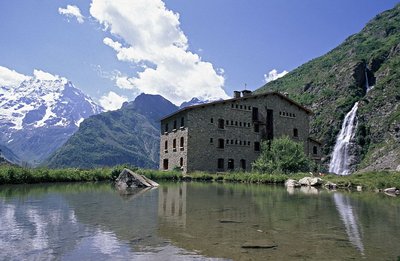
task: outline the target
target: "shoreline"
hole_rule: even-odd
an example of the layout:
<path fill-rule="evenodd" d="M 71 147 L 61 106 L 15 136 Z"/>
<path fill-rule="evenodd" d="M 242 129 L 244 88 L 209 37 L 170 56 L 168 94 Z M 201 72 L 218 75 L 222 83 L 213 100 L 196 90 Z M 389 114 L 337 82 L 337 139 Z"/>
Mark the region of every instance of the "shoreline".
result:
<path fill-rule="evenodd" d="M 311 177 L 310 173 L 280 174 L 270 174 L 251 172 L 241 172 L 219 173 L 215 174 L 203 172 L 195 172 L 185 175 L 178 171 L 163 171 L 148 169 L 139 169 L 134 167 L 124 166 L 109 167 L 89 169 L 57 169 L 39 168 L 29 169 L 16 166 L 0 165 L 0 185 L 13 184 L 27 184 L 48 183 L 71 182 L 85 182 L 108 181 L 114 181 L 122 170 L 126 167 L 140 174 L 157 181 L 174 181 L 178 182 L 187 181 L 216 182 L 246 183 L 251 184 L 280 184 L 284 185 L 288 179 L 293 179 L 298 180 L 305 177 Z M 377 192 L 390 187 L 400 188 L 400 172 L 394 172 L 382 171 L 378 172 L 356 173 L 345 176 L 341 176 L 330 174 L 319 176 L 322 180 L 322 186 L 329 182 L 336 184 L 336 189 L 343 189 L 358 190 L 373 191 Z"/>

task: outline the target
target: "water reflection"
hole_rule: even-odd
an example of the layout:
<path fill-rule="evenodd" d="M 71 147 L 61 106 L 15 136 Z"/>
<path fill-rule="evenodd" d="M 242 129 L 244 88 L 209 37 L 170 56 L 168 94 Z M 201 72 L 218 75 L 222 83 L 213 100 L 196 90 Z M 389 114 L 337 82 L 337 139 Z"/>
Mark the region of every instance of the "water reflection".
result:
<path fill-rule="evenodd" d="M 213 259 L 256 260 L 339 260 L 345 259 L 396 260 L 400 253 L 398 249 L 398 232 L 400 228 L 400 201 L 365 193 L 349 194 L 331 193 L 324 190 L 296 189 L 288 193 L 283 187 L 259 185 L 203 183 L 165 183 L 156 189 L 123 196 L 109 184 L 42 185 L 0 187 L 0 260 L 23 260 L 27 258 L 41 260 L 205 260 Z M 265 246 L 259 249 L 243 248 L 243 246 Z M 361 232 L 360 223 L 364 226 Z"/>
<path fill-rule="evenodd" d="M 351 203 L 351 200 L 349 196 L 346 196 L 340 193 L 334 193 L 333 197 L 336 207 L 345 226 L 346 232 L 348 236 L 350 242 L 359 250 L 362 255 L 364 255 L 364 246 L 362 240 L 361 229 L 361 225 Z"/>

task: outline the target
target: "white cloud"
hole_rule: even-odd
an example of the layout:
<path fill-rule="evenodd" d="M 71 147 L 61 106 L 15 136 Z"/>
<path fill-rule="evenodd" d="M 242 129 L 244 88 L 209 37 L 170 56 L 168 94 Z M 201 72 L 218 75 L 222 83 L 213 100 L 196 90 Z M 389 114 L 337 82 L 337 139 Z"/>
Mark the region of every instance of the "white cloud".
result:
<path fill-rule="evenodd" d="M 71 5 L 67 5 L 67 8 L 58 8 L 58 10 L 59 14 L 64 15 L 68 18 L 73 18 L 75 17 L 77 19 L 78 23 L 82 24 L 84 21 L 84 17 L 81 13 L 79 8 L 77 6 Z"/>
<path fill-rule="evenodd" d="M 67 81 L 67 79 L 58 75 L 54 75 L 47 72 L 41 71 L 43 70 L 34 69 L 34 70 L 33 74 L 35 78 L 44 81 L 54 81 L 59 80 L 66 83 Z"/>
<path fill-rule="evenodd" d="M 19 73 L 14 70 L 11 70 L 5 67 L 1 66 L 0 67 L 0 86 L 8 86 L 12 87 L 19 86 L 24 80 L 28 80 L 30 77 Z"/>
<path fill-rule="evenodd" d="M 121 76 L 115 78 L 116 85 L 125 89 L 132 89 L 137 92 L 144 92 L 150 94 L 160 94 L 173 102 L 177 104 L 195 97 L 207 99 L 229 98 L 223 89 L 224 83 L 223 71 L 216 70 L 211 63 L 203 61 L 200 56 L 188 50 L 188 40 L 180 27 L 179 14 L 167 9 L 164 3 L 160 0 L 123 0 L 117 1 L 93 0 L 90 9 L 90 14 L 119 40 L 112 39 L 108 37 L 103 40 L 104 43 L 114 49 L 119 60 L 130 62 L 141 65 L 142 69 L 136 75 L 129 77 Z M 152 64 L 148 67 L 144 64 Z"/>
<path fill-rule="evenodd" d="M 289 72 L 285 70 L 280 73 L 275 69 L 271 70 L 268 74 L 264 74 L 264 79 L 266 83 L 270 82 L 282 77 L 288 73 Z"/>
<path fill-rule="evenodd" d="M 100 105 L 106 110 L 108 111 L 112 110 L 116 110 L 120 108 L 124 102 L 128 101 L 127 97 L 118 95 L 114 92 L 110 91 L 107 95 L 102 96 L 99 100 Z"/>

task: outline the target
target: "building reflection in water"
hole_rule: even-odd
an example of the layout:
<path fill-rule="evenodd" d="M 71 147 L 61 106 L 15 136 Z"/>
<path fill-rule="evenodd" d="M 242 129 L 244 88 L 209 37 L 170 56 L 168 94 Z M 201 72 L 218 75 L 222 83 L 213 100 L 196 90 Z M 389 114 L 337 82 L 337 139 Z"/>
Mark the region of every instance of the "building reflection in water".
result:
<path fill-rule="evenodd" d="M 346 232 L 351 243 L 359 250 L 362 255 L 364 255 L 364 246 L 362 240 L 361 227 L 356 214 L 351 203 L 350 197 L 339 193 L 333 193 L 334 200 L 336 207 L 345 226 Z"/>
<path fill-rule="evenodd" d="M 176 184 L 176 186 L 165 186 L 160 189 L 159 194 L 158 215 L 163 219 L 168 222 L 173 223 L 184 228 L 186 227 L 186 205 L 187 185 L 185 182 L 180 184 Z"/>

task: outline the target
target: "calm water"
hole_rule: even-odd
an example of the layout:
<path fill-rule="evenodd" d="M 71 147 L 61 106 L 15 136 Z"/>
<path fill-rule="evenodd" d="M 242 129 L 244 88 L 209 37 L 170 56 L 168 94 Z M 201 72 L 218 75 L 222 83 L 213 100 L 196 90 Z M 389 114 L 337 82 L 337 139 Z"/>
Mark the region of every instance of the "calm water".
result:
<path fill-rule="evenodd" d="M 130 195 L 122 195 L 109 184 L 67 184 L 12 186 L 0 186 L 0 260 L 175 260 L 362 260 L 400 260 L 400 199 L 377 194 L 332 192 L 305 188 L 288 191 L 282 187 L 259 185 L 196 183 L 163 184 L 157 189 L 137 191 Z M 242 246 L 267 246 L 271 248 L 254 249 Z"/>

